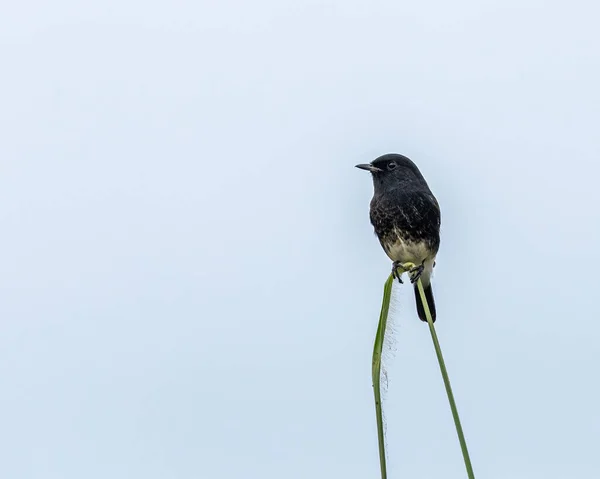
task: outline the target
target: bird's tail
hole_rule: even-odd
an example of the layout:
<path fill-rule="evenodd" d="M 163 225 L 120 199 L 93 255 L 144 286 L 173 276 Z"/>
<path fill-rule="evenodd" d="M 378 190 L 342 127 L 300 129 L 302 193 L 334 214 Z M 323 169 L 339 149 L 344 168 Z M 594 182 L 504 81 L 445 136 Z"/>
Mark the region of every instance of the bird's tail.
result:
<path fill-rule="evenodd" d="M 434 299 L 432 290 L 431 283 L 423 286 L 424 288 L 425 297 L 427 301 L 433 322 L 437 321 L 436 320 L 436 311 Z M 421 320 L 425 322 L 427 321 L 425 311 L 418 288 L 417 284 L 414 284 L 414 289 L 417 309 L 418 315 Z"/>

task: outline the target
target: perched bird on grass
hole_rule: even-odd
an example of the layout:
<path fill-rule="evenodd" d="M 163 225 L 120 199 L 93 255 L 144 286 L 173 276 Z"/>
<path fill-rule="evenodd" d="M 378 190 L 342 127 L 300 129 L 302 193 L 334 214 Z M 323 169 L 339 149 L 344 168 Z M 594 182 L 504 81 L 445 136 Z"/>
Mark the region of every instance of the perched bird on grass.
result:
<path fill-rule="evenodd" d="M 401 276 L 404 271 L 402 264 L 411 263 L 416 265 L 407 272 L 414 287 L 418 316 L 423 321 L 427 321 L 423 305 L 417 287 L 416 282 L 420 277 L 433 321 L 437 318 L 431 283 L 431 276 L 440 243 L 440 235 L 441 215 L 438 203 L 416 165 L 408 158 L 399 154 L 387 154 L 379 157 L 369 164 L 360 164 L 355 167 L 371 172 L 374 185 L 374 195 L 370 204 L 370 220 L 385 252 L 393 262 L 392 274 L 402 283 Z"/>

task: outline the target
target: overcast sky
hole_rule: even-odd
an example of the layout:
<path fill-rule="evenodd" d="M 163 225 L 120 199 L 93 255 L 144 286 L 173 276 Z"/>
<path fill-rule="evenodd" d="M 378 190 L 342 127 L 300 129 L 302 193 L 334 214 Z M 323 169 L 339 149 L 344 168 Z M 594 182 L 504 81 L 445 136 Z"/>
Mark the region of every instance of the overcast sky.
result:
<path fill-rule="evenodd" d="M 600 477 L 599 294 L 596 270 L 600 269 L 600 136 L 599 8 L 593 1 L 317 1 L 233 0 L 152 2 L 107 0 L 95 3 L 59 0 L 5 3 L 0 20 L 0 476 L 6 479 L 377 478 L 379 470 L 370 362 L 383 285 L 391 267 L 367 221 L 372 185 L 368 174 L 353 167 L 388 152 L 404 153 L 417 163 L 442 207 L 442 241 L 433 282 L 438 312 L 437 327 L 478 479 L 552 479 Z M 388 356 L 389 386 L 385 401 L 390 478 L 466 478 L 466 474 L 427 326 L 418 321 L 409 285 L 394 291 L 394 354 Z"/>

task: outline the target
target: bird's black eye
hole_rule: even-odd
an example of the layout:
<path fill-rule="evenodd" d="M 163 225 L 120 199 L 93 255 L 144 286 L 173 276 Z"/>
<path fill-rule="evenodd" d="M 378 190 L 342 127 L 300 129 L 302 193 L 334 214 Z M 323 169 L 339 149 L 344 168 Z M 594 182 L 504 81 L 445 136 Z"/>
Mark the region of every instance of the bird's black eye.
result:
<path fill-rule="evenodd" d="M 389 169 L 387 170 L 392 170 L 396 168 L 397 166 L 397 164 L 396 163 L 392 161 L 393 162 L 388 163 L 387 168 Z"/>

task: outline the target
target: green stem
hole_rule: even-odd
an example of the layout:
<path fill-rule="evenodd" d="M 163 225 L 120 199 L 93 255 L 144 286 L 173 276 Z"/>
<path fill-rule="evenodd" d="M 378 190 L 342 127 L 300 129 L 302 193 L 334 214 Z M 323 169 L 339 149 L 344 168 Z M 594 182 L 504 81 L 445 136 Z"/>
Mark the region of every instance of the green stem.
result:
<path fill-rule="evenodd" d="M 379 451 L 381 474 L 381 479 L 387 479 L 385 444 L 380 386 L 382 349 L 384 341 L 390 302 L 392 287 L 394 278 L 391 274 L 384 285 L 384 292 L 379 322 L 375 339 L 372 362 L 372 378 L 374 391 L 376 412 Z"/>
<path fill-rule="evenodd" d="M 463 456 L 469 479 L 474 479 L 474 474 L 460 420 L 449 379 L 445 364 L 429 308 L 425 295 L 423 285 L 419 278 L 417 285 L 424 308 L 439 364 L 444 383 L 451 409 Z"/>

